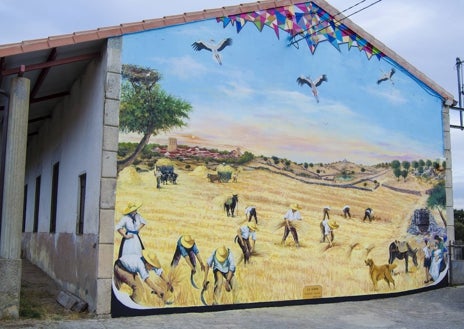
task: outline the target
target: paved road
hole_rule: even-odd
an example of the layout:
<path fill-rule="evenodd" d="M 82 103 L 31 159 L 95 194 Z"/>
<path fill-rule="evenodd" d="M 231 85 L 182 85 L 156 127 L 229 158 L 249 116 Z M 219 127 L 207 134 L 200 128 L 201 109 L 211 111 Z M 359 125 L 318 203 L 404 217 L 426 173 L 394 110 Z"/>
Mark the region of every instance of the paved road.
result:
<path fill-rule="evenodd" d="M 80 320 L 54 321 L 7 321 L 0 322 L 0 328 L 29 328 L 94 329 L 123 328 L 127 329 L 146 328 L 206 328 L 210 329 L 219 328 L 241 329 L 248 328 L 264 328 L 268 329 L 297 328 L 337 329 L 388 328 L 401 329 L 406 328 L 435 329 L 445 329 L 464 328 L 464 286 L 449 287 L 398 297 L 322 304 L 274 307 L 199 313 L 189 313 L 121 318 L 96 318 Z"/>

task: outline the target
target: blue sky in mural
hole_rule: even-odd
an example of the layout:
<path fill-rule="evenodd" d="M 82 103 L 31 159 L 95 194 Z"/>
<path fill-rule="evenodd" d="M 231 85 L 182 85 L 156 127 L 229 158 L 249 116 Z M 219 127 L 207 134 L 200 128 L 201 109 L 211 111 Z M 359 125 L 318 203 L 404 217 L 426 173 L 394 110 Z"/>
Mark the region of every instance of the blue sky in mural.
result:
<path fill-rule="evenodd" d="M 158 70 L 163 77 L 159 84 L 167 92 L 192 104 L 193 110 L 187 127 L 152 138 L 152 142 L 167 144 L 167 137 L 178 137 L 178 143 L 226 149 L 240 148 L 258 155 L 285 157 L 297 162 L 331 162 L 346 159 L 356 163 L 373 164 L 395 160 L 441 159 L 443 150 L 441 112 L 441 101 L 398 69 L 391 80 L 377 84 L 377 80 L 392 69 L 388 62 L 374 57 L 368 60 L 366 54 L 353 47 L 349 51 L 347 45 L 342 45 L 339 51 L 328 42 L 320 42 L 313 56 L 303 40 L 298 47 L 289 46 L 286 34 L 281 31 L 279 40 L 272 29 L 264 27 L 261 33 L 253 24 L 248 24 L 238 33 L 232 24 L 225 27 L 215 19 L 125 36 L 124 39 L 123 63 L 140 65 Z M 191 46 L 194 41 L 222 40 L 230 37 L 234 42 L 222 51 L 222 65 L 218 64 L 207 50 L 195 51 Z M 320 101 L 318 103 L 307 85 L 301 86 L 296 81 L 299 76 L 308 75 L 315 79 L 325 73 L 328 80 L 318 87 Z"/>

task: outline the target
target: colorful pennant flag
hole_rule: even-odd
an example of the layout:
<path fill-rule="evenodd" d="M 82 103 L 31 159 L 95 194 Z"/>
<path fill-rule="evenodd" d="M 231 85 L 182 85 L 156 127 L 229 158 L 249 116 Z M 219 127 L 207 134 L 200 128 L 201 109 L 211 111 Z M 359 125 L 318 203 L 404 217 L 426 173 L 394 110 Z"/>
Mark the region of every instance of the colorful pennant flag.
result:
<path fill-rule="evenodd" d="M 280 38 L 279 31 L 282 30 L 289 34 L 289 38 L 292 44 L 302 42 L 306 42 L 313 55 L 319 42 L 328 41 L 339 51 L 340 44 L 348 44 L 348 49 L 355 45 L 360 51 L 364 51 L 368 59 L 374 56 L 379 59 L 385 56 L 383 53 L 343 24 L 339 21 L 337 21 L 329 14 L 312 2 L 305 2 L 298 4 L 246 13 L 217 18 L 217 22 L 222 22 L 224 28 L 230 23 L 235 26 L 238 34 L 248 22 L 252 22 L 261 32 L 265 25 L 275 30 L 276 38 Z"/>

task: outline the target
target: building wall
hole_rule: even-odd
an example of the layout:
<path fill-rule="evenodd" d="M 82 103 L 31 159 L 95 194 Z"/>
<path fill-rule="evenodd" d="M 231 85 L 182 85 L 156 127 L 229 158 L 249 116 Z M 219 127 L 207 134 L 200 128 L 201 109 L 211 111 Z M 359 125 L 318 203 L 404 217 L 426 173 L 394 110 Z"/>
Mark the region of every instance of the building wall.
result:
<path fill-rule="evenodd" d="M 154 298 L 148 285 L 135 294 L 129 285 L 114 285 L 112 316 L 140 314 L 139 309 L 149 307 L 143 314 L 155 314 L 167 307 L 171 311 L 194 307 L 346 297 L 382 293 L 391 294 L 434 286 L 446 281 L 447 272 L 440 264 L 441 241 L 453 237 L 450 153 L 448 108 L 442 106 L 445 98 L 420 80 L 401 60 L 378 48 L 348 26 L 332 23 L 324 10 L 311 2 L 199 21 L 124 35 L 122 62 L 137 77 L 159 77 L 156 89 L 146 82 L 145 90 L 124 83 L 121 99 L 122 119 L 156 124 L 153 108 L 166 117 L 179 118 L 179 108 L 152 105 L 151 100 L 166 93 L 192 106 L 184 125 L 168 131 L 155 130 L 149 141 L 157 152 L 142 154 L 133 165 L 121 171 L 118 177 L 115 220 L 119 220 L 128 202 L 138 200 L 144 204 L 137 212 L 147 221 L 139 233 L 145 250 L 156 253 L 157 264 L 174 285 L 173 293 L 161 278 L 151 273 L 150 278 L 164 289 L 165 299 Z M 198 299 L 200 283 L 217 279 L 209 272 L 191 271 L 192 261 L 175 263 L 182 235 L 193 237 L 202 257 L 212 266 L 223 262 L 216 252 L 228 255 L 235 281 L 231 291 L 206 285 Z M 249 205 L 257 207 L 257 247 L 251 252 L 233 242 L 234 236 L 243 229 L 243 208 Z M 178 177 L 177 181 L 157 187 L 151 165 L 168 156 Z M 422 250 L 427 242 L 435 249 L 431 284 L 422 269 Z M 389 282 L 378 282 L 372 275 L 376 265 L 392 263 L 396 274 Z M 125 248 L 120 234 L 115 233 L 114 260 L 119 257 L 118 246 L 128 253 L 120 262 L 139 255 L 138 249 Z M 238 179 L 224 180 L 220 184 L 206 178 L 222 174 L 224 161 Z M 290 209 L 301 212 L 301 222 L 297 221 L 292 236 L 282 218 L 296 216 Z M 238 196 L 238 212 L 225 211 L 233 194 Z M 178 151 L 163 152 L 174 138 L 178 141 Z M 439 208 L 445 190 L 448 203 L 446 214 Z M 121 141 L 132 141 L 133 136 L 121 130 Z M 244 152 L 240 158 L 228 156 L 238 149 Z M 425 228 L 415 220 L 426 214 Z M 321 222 L 330 217 L 330 221 L 321 232 Z M 129 234 L 135 230 L 127 219 Z M 142 95 L 148 104 L 139 104 Z M 342 213 L 349 205 L 350 213 Z"/>
<path fill-rule="evenodd" d="M 111 263 L 112 255 L 112 235 L 105 239 L 105 231 L 113 231 L 112 224 L 115 188 L 117 135 L 117 114 L 112 116 L 111 111 L 118 111 L 119 85 L 119 74 L 107 73 L 108 57 L 112 62 L 114 52 L 104 50 L 101 58 L 90 63 L 81 77 L 75 82 L 70 94 L 55 109 L 52 117 L 43 127 L 39 134 L 31 139 L 28 146 L 26 176 L 27 196 L 25 232 L 23 236 L 22 248 L 24 255 L 54 279 L 65 289 L 87 301 L 91 311 L 97 310 L 98 289 L 104 289 L 106 280 L 109 294 L 111 275 L 105 266 L 99 266 L 99 260 L 107 258 Z M 59 176 L 57 206 L 56 233 L 50 233 L 50 218 L 53 165 L 59 161 Z M 86 186 L 83 234 L 76 234 L 76 225 L 79 202 L 79 176 L 86 173 Z M 33 233 L 35 201 L 35 185 L 37 176 L 41 177 L 38 231 Z M 112 65 L 113 71 L 118 72 L 116 59 L 116 66 Z M 106 308 L 109 313 L 109 301 Z M 99 308 L 106 309 L 101 304 Z"/>

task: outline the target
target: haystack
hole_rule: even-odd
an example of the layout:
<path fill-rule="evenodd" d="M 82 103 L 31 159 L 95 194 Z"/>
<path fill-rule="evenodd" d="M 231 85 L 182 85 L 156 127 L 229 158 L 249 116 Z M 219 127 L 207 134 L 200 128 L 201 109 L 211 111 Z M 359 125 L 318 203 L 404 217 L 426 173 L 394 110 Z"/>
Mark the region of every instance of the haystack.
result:
<path fill-rule="evenodd" d="M 157 160 L 155 166 L 163 173 L 172 173 L 174 170 L 174 165 L 171 159 L 167 158 L 161 158 Z"/>
<path fill-rule="evenodd" d="M 138 185 L 142 183 L 142 180 L 140 176 L 136 170 L 134 166 L 129 166 L 125 168 L 119 173 L 118 182 L 118 184 L 123 184 Z"/>
<path fill-rule="evenodd" d="M 216 170 L 222 182 L 228 182 L 231 178 L 234 171 L 235 171 L 234 168 L 229 165 L 223 164 L 217 166 Z"/>
<path fill-rule="evenodd" d="M 234 168 L 229 165 L 223 164 L 219 164 L 216 169 L 217 173 L 233 173 L 235 171 Z"/>
<path fill-rule="evenodd" d="M 190 174 L 190 175 L 206 177 L 208 172 L 208 168 L 207 170 L 206 166 L 197 166 Z"/>
<path fill-rule="evenodd" d="M 167 158 L 161 158 L 156 161 L 156 166 L 160 167 L 161 166 L 173 166 L 173 163 L 171 159 Z"/>

